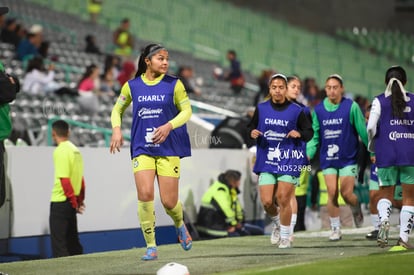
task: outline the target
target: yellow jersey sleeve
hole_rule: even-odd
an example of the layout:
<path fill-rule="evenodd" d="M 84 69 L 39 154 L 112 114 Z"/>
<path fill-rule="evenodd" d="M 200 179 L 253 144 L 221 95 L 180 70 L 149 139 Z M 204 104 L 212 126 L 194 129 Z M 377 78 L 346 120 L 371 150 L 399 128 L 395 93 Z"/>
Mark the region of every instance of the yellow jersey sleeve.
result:
<path fill-rule="evenodd" d="M 192 114 L 191 104 L 185 89 L 183 83 L 178 79 L 174 89 L 174 102 L 176 106 L 179 111 L 178 115 L 169 121 L 172 125 L 174 129 L 179 127 L 185 124 L 190 118 Z"/>
<path fill-rule="evenodd" d="M 120 94 L 112 110 L 111 114 L 111 118 L 112 128 L 121 126 L 122 118 L 122 116 L 124 112 L 131 103 L 132 100 L 130 88 L 128 82 L 127 82 L 122 86 Z"/>

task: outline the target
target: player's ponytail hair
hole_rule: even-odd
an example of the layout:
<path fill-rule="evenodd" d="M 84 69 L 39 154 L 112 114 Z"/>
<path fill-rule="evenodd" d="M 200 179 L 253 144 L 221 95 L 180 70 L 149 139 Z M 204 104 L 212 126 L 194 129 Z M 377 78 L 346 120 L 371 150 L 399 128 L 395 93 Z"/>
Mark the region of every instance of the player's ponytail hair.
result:
<path fill-rule="evenodd" d="M 392 112 L 393 116 L 397 118 L 404 118 L 404 110 L 406 106 L 406 102 L 404 97 L 403 88 L 407 81 L 406 71 L 400 66 L 393 66 L 388 69 L 386 73 L 385 79 L 385 83 L 387 86 L 387 89 L 391 88 L 391 92 Z M 391 87 L 388 87 L 390 85 L 391 83 Z"/>
<path fill-rule="evenodd" d="M 142 51 L 138 61 L 137 71 L 135 75 L 135 77 L 139 77 L 140 76 L 144 73 L 146 72 L 147 66 L 146 61 L 145 63 L 145 58 L 149 58 L 150 59 L 153 55 L 162 50 L 166 50 L 165 49 L 162 45 L 158 44 L 150 44 L 146 46 Z"/>

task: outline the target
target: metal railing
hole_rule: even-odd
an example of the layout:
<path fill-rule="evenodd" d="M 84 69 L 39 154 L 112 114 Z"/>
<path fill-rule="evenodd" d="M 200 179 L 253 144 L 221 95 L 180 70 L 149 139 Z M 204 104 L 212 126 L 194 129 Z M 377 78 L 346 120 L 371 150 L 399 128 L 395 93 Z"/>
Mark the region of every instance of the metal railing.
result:
<path fill-rule="evenodd" d="M 81 122 L 74 120 L 65 118 L 64 120 L 70 125 L 83 128 L 86 129 L 95 131 L 103 134 L 105 142 L 105 147 L 109 147 L 112 134 L 112 130 L 111 129 L 95 126 L 87 123 Z M 47 143 L 48 147 L 53 145 L 52 132 L 52 124 L 56 121 L 63 118 L 57 117 L 53 117 L 48 120 L 47 129 Z M 123 134 L 124 139 L 128 141 L 130 141 L 130 135 Z"/>

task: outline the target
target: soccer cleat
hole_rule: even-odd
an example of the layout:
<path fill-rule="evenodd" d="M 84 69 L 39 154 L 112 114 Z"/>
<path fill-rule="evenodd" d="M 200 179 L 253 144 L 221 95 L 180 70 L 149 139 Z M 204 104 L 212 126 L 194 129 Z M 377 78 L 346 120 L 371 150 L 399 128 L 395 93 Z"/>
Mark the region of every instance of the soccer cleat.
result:
<path fill-rule="evenodd" d="M 377 240 L 379 230 L 374 230 L 366 234 L 366 238 L 370 240 Z"/>
<path fill-rule="evenodd" d="M 382 247 L 383 249 L 388 243 L 388 237 L 389 233 L 390 225 L 388 221 L 383 221 L 385 222 L 381 222 L 381 225 L 378 233 L 377 242 L 378 246 Z"/>
<path fill-rule="evenodd" d="M 333 229 L 332 227 L 331 233 L 329 237 L 329 240 L 332 241 L 337 241 L 341 240 L 342 236 L 342 235 L 341 231 L 339 227 L 334 227 Z"/>
<path fill-rule="evenodd" d="M 359 203 L 355 206 L 351 206 L 351 208 L 355 225 L 358 228 L 362 227 L 364 219 L 364 217 L 362 212 L 360 203 Z"/>
<path fill-rule="evenodd" d="M 281 237 L 280 236 L 280 225 L 274 222 L 273 221 L 272 233 L 271 231 L 270 240 L 271 244 L 276 245 L 278 245 L 280 242 Z"/>
<path fill-rule="evenodd" d="M 191 249 L 192 245 L 192 238 L 187 229 L 184 223 L 182 226 L 176 229 L 177 231 L 178 239 L 183 249 L 186 250 L 186 251 Z"/>
<path fill-rule="evenodd" d="M 413 246 L 407 242 L 404 242 L 400 237 L 399 240 L 397 242 L 397 246 L 401 246 L 407 249 L 414 249 L 414 246 Z"/>
<path fill-rule="evenodd" d="M 291 243 L 289 239 L 281 239 L 278 247 L 282 249 L 290 248 L 292 247 Z"/>
<path fill-rule="evenodd" d="M 145 261 L 156 260 L 158 258 L 157 255 L 157 248 L 155 247 L 148 247 L 145 254 L 141 257 L 141 260 Z"/>

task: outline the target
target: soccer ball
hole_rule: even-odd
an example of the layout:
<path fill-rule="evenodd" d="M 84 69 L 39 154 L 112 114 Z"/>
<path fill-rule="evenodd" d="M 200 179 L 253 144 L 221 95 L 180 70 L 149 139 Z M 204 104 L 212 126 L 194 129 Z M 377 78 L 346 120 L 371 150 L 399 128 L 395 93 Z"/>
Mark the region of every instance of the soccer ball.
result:
<path fill-rule="evenodd" d="M 189 271 L 187 267 L 181 264 L 173 262 L 167 264 L 162 267 L 157 271 L 157 275 L 190 275 Z"/>

